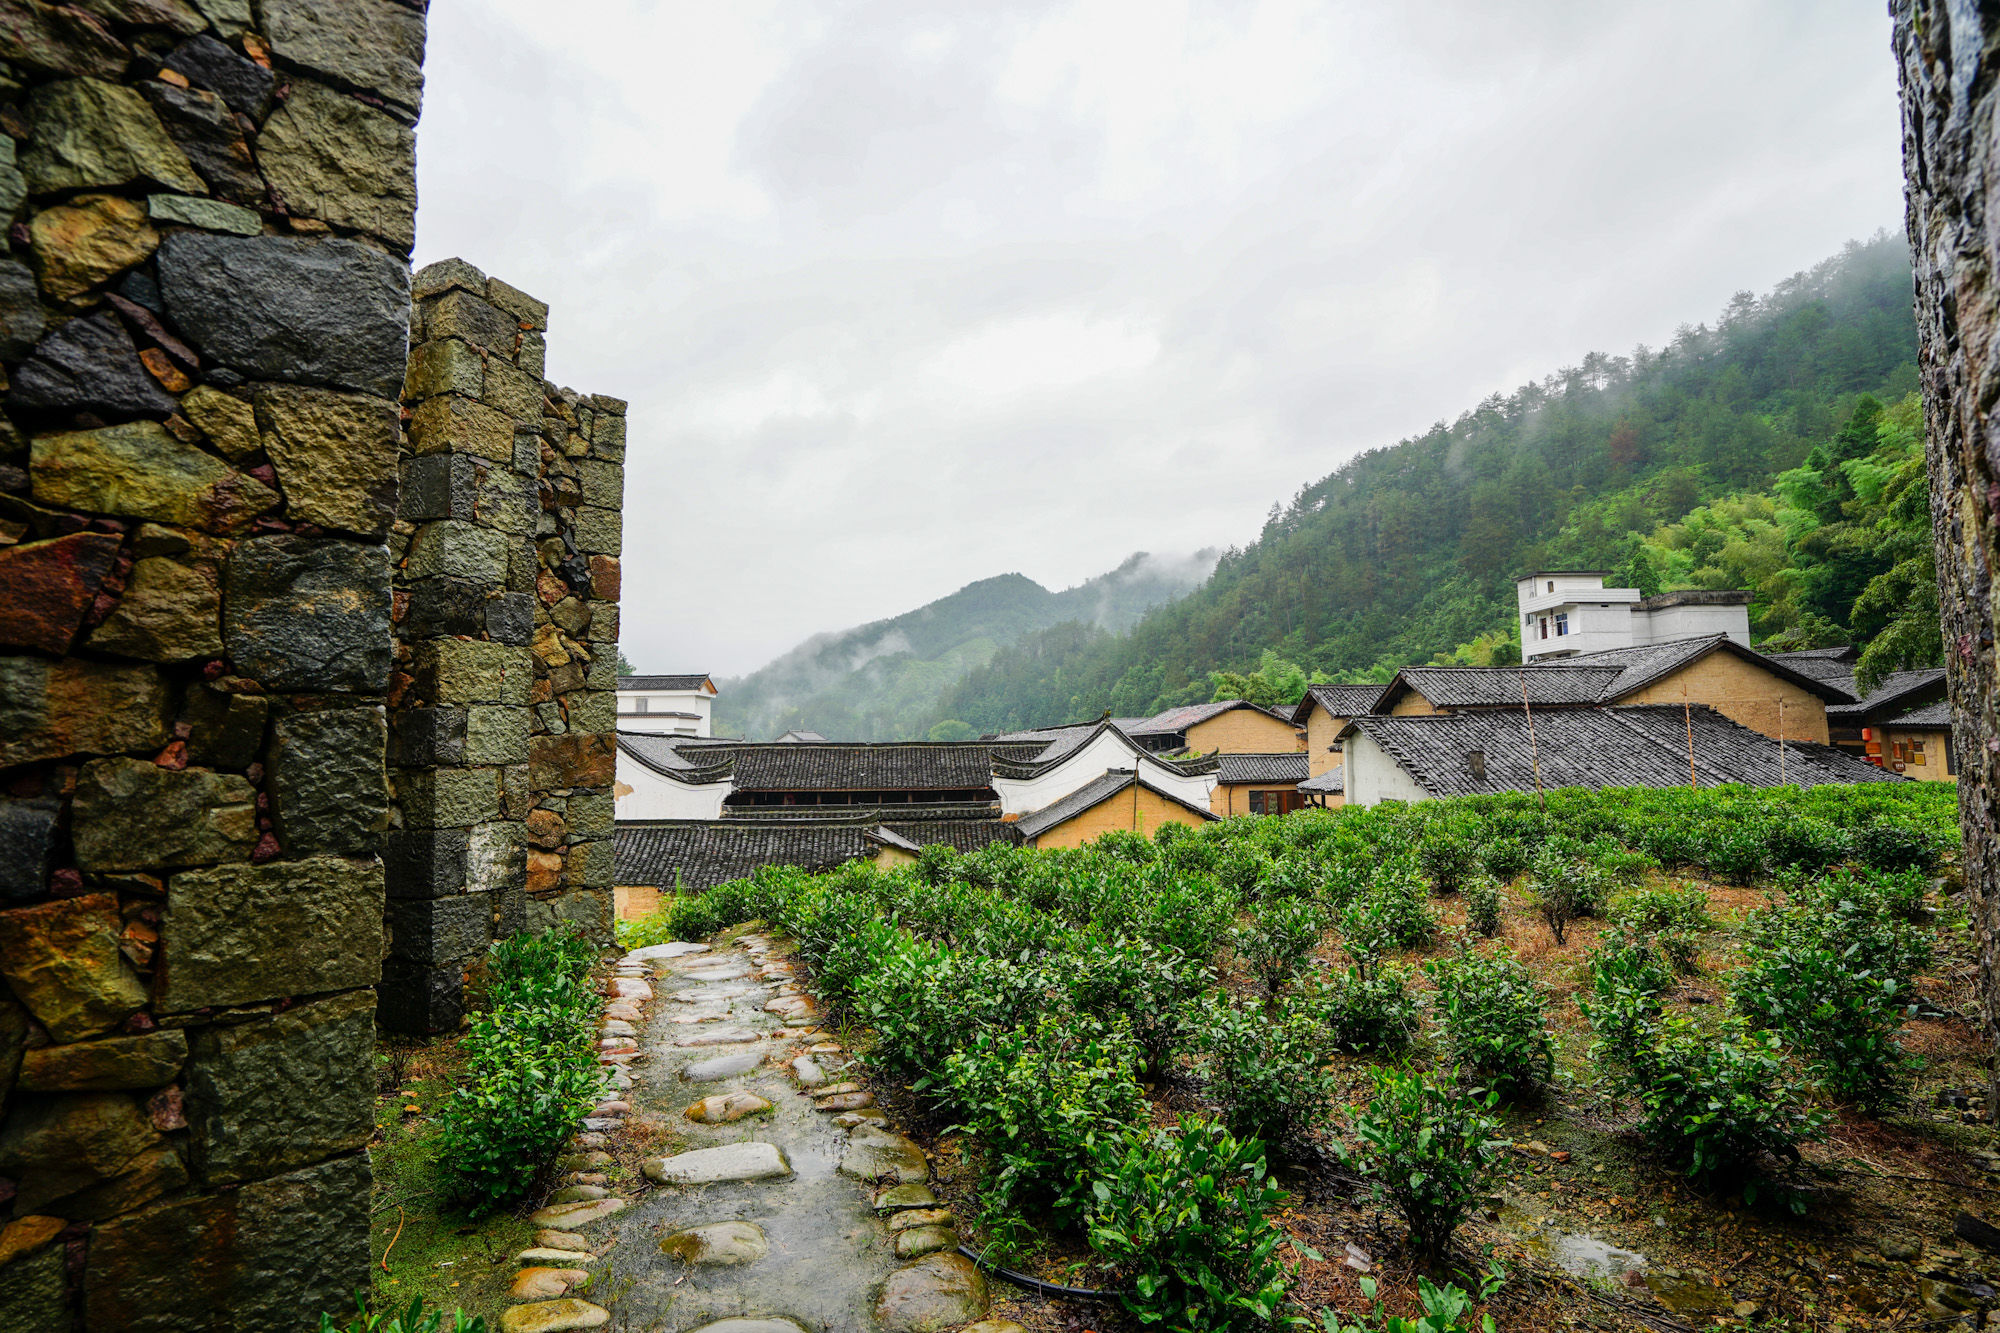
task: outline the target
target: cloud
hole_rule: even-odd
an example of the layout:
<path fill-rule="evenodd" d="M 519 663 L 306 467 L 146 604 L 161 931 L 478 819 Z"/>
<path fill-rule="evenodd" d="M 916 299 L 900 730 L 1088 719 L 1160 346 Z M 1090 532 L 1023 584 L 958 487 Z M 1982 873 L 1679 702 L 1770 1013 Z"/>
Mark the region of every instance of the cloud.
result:
<path fill-rule="evenodd" d="M 641 667 L 742 673 L 815 633 L 889 617 L 1005 569 L 1059 589 L 1109 570 L 1135 548 L 1169 553 L 1250 540 L 1269 506 L 1343 462 L 1596 350 L 1652 343 L 1900 218 L 1899 137 L 1886 17 L 1859 7 L 1696 0 L 1670 7 L 1442 0 L 1395 7 L 1296 0 L 1062 0 L 981 4 L 593 0 L 590 23 L 532 0 L 433 7 L 426 112 L 419 129 L 419 261 L 459 254 L 552 303 L 550 374 L 564 384 L 631 399 L 624 635 Z"/>

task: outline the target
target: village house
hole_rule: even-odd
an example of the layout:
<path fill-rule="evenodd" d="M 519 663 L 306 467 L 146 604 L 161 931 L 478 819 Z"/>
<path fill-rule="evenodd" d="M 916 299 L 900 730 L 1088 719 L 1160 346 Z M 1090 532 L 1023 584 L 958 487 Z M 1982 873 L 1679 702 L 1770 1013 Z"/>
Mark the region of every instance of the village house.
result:
<path fill-rule="evenodd" d="M 1888 673 L 1866 695 L 1861 694 L 1853 674 L 1859 651 L 1848 645 L 1775 654 L 1774 658 L 1846 691 L 1851 702 L 1827 706 L 1831 743 L 1867 761 L 1917 780 L 1956 782 L 1957 756 L 1954 749 L 1944 669 L 1930 668 Z"/>
<path fill-rule="evenodd" d="M 1604 587 L 1607 571 L 1542 571 L 1519 576 L 1516 585 L 1523 662 L 1529 662 L 1722 634 L 1746 649 L 1751 646 L 1748 607 L 1753 595 L 1745 591 L 1686 590 L 1645 597 L 1637 589 Z"/>
<path fill-rule="evenodd" d="M 711 677 L 704 673 L 680 675 L 620 675 L 617 690 L 617 722 L 618 730 L 702 737 L 712 736 L 712 705 L 718 691 Z"/>
<path fill-rule="evenodd" d="M 1649 704 L 1531 709 L 1480 708 L 1417 715 L 1380 713 L 1355 717 L 1345 729 L 1344 798 L 1349 805 L 1369 806 L 1385 800 L 1420 801 L 1443 797 L 1568 787 L 1705 787 L 1737 782 L 1757 786 L 1895 781 L 1900 779 L 1829 745 L 1795 740 L 1780 741 L 1737 723 L 1716 708 L 1699 704 Z"/>
<path fill-rule="evenodd" d="M 1210 808 L 1217 816 L 1280 814 L 1303 808 L 1307 801 L 1299 794 L 1299 785 L 1308 778 L 1308 755 L 1300 750 L 1290 753 L 1217 754 L 1216 785 L 1210 799 Z"/>

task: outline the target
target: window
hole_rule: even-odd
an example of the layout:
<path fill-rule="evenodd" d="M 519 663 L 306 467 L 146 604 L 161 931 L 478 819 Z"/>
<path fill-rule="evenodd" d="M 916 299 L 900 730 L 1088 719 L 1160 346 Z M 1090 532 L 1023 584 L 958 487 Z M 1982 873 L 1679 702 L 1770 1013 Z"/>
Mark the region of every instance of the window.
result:
<path fill-rule="evenodd" d="M 1558 637 L 1565 636 L 1569 633 L 1569 618 L 1567 612 L 1557 612 L 1554 618 L 1555 624 L 1555 632 Z"/>
<path fill-rule="evenodd" d="M 1254 815 L 1263 815 L 1265 811 L 1265 794 L 1261 791 L 1253 791 L 1248 794 L 1248 804 L 1249 812 Z"/>
<path fill-rule="evenodd" d="M 1956 776 L 1955 754 L 1953 739 L 1950 733 L 1946 733 L 1943 737 L 1943 753 L 1945 773 L 1949 776 Z"/>
<path fill-rule="evenodd" d="M 1544 616 L 1539 618 L 1539 637 L 1546 640 L 1549 636 L 1549 622 L 1548 617 Z"/>
<path fill-rule="evenodd" d="M 1553 594 L 1555 590 L 1555 584 L 1553 580 L 1549 580 L 1547 583 L 1547 592 Z"/>
<path fill-rule="evenodd" d="M 633 699 L 633 712 L 643 714 L 649 711 L 648 706 L 649 701 L 646 697 L 641 696 Z"/>

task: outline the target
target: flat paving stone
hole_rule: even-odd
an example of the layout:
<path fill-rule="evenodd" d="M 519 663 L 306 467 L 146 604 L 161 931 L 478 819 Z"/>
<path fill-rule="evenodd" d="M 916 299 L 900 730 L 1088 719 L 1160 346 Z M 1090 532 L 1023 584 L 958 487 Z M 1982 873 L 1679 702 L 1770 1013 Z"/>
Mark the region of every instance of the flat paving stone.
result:
<path fill-rule="evenodd" d="M 826 1082 L 827 1076 L 820 1064 L 809 1056 L 799 1056 L 790 1063 L 795 1077 L 802 1086 L 808 1089 L 820 1087 Z"/>
<path fill-rule="evenodd" d="M 813 1091 L 811 1095 L 817 1100 L 831 1096 L 852 1093 L 862 1091 L 861 1085 L 850 1081 L 819 1088 Z"/>
<path fill-rule="evenodd" d="M 861 1127 L 852 1132 L 838 1167 L 839 1173 L 861 1180 L 888 1179 L 897 1183 L 921 1183 L 928 1178 L 928 1163 L 922 1148 L 904 1136 L 890 1131 Z"/>
<path fill-rule="evenodd" d="M 643 979 L 626 977 L 612 979 L 610 995 L 615 998 L 637 1000 L 650 1000 L 655 996 L 651 985 Z"/>
<path fill-rule="evenodd" d="M 661 959 L 669 959 L 711 952 L 711 946 L 705 943 L 687 942 L 669 942 L 628 951 L 621 961 L 627 963 L 641 963 Z"/>
<path fill-rule="evenodd" d="M 898 1259 L 914 1259 L 942 1251 L 954 1249 L 958 1243 L 958 1235 L 955 1228 L 942 1226 L 922 1226 L 894 1233 L 894 1246 Z"/>
<path fill-rule="evenodd" d="M 561 1204 L 602 1200 L 609 1197 L 609 1191 L 601 1187 L 593 1185 L 572 1185 L 556 1191 L 549 1200 L 553 1204 Z"/>
<path fill-rule="evenodd" d="M 693 1333 L 807 1333 L 802 1325 L 789 1319 L 779 1318 L 732 1318 L 706 1324 Z"/>
<path fill-rule="evenodd" d="M 517 1253 L 516 1261 L 524 1265 L 575 1268 L 595 1261 L 598 1256 L 586 1249 L 562 1249 L 537 1246 Z"/>
<path fill-rule="evenodd" d="M 672 1044 L 677 1047 L 688 1048 L 733 1044 L 741 1044 L 763 1040 L 768 1034 L 751 1029 L 723 1027 L 696 1031 L 676 1038 Z"/>
<path fill-rule="evenodd" d="M 714 1057 L 691 1064 L 683 1069 L 681 1077 L 689 1082 L 713 1082 L 736 1077 L 756 1069 L 763 1063 L 763 1057 L 757 1053 L 741 1052 Z"/>
<path fill-rule="evenodd" d="M 988 1319 L 963 1327 L 958 1333 L 1026 1333 L 1024 1327 L 1010 1320 L 1000 1319 Z"/>
<path fill-rule="evenodd" d="M 509 1287 L 509 1298 L 520 1301 L 539 1301 L 565 1296 L 575 1287 L 589 1280 L 590 1274 L 584 1269 L 541 1266 L 529 1266 L 519 1271 Z"/>
<path fill-rule="evenodd" d="M 775 1105 L 766 1099 L 747 1092 L 738 1091 L 707 1097 L 687 1107 L 684 1113 L 685 1118 L 698 1123 L 711 1125 L 733 1123 L 746 1117 L 772 1111 Z"/>
<path fill-rule="evenodd" d="M 673 992 L 670 997 L 675 1003 L 688 1004 L 708 1004 L 749 996 L 760 988 L 746 985 L 719 985 L 714 987 L 686 988 Z"/>
<path fill-rule="evenodd" d="M 878 1110 L 864 1109 L 864 1110 L 844 1112 L 832 1117 L 832 1122 L 837 1128 L 852 1129 L 863 1125 L 888 1126 L 890 1122 L 888 1117 Z"/>
<path fill-rule="evenodd" d="M 985 1316 L 991 1301 L 984 1276 L 970 1260 L 954 1252 L 946 1254 L 932 1254 L 890 1274 L 876 1303 L 875 1316 L 884 1333 L 940 1333 Z"/>
<path fill-rule="evenodd" d="M 955 1226 L 954 1215 L 947 1208 L 917 1208 L 894 1213 L 888 1220 L 887 1227 L 892 1234 L 915 1227 L 928 1226 Z"/>
<path fill-rule="evenodd" d="M 783 1151 L 773 1144 L 761 1141 L 751 1141 L 712 1148 L 700 1149 L 666 1158 L 649 1160 L 643 1164 L 643 1173 L 656 1183 L 689 1185 L 749 1181 L 789 1176 L 793 1171 Z"/>
<path fill-rule="evenodd" d="M 691 1265 L 708 1266 L 740 1266 L 764 1258 L 770 1251 L 769 1242 L 762 1228 L 750 1222 L 730 1221 L 687 1229 L 670 1234 L 660 1242 L 660 1250 Z"/>
<path fill-rule="evenodd" d="M 932 1209 L 939 1206 L 939 1200 L 927 1185 L 920 1183 L 903 1183 L 886 1189 L 876 1196 L 874 1207 L 878 1213 L 887 1213 L 910 1209 Z"/>
<path fill-rule="evenodd" d="M 613 1215 L 627 1207 L 627 1200 L 613 1198 L 600 1199 L 551 1205 L 532 1213 L 528 1219 L 534 1226 L 555 1228 L 585 1225 Z"/>
<path fill-rule="evenodd" d="M 719 965 L 713 966 L 682 969 L 676 969 L 675 975 L 699 982 L 724 982 L 740 980 L 752 976 L 752 969 L 746 965 Z"/>
<path fill-rule="evenodd" d="M 817 1104 L 815 1109 L 824 1113 L 856 1111 L 872 1107 L 876 1101 L 873 1093 L 863 1091 L 846 1093 L 824 1097 Z"/>
<path fill-rule="evenodd" d="M 605 1038 L 618 1037 L 631 1037 L 637 1035 L 638 1029 L 631 1023 L 622 1019 L 612 1018 L 603 1022 L 600 1027 L 600 1035 Z"/>
<path fill-rule="evenodd" d="M 538 1247 L 571 1251 L 587 1251 L 592 1249 L 592 1243 L 587 1241 L 580 1234 L 550 1229 L 541 1229 L 536 1232 L 535 1242 Z"/>
<path fill-rule="evenodd" d="M 502 1313 L 499 1324 L 503 1333 L 558 1333 L 602 1327 L 609 1322 L 610 1312 L 599 1306 L 573 1297 L 515 1306 Z"/>

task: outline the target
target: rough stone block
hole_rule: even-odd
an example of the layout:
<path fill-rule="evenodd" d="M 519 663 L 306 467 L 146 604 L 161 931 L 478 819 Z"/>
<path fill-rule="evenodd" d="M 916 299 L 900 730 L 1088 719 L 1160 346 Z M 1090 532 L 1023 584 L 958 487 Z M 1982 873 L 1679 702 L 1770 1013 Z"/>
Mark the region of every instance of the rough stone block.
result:
<path fill-rule="evenodd" d="M 277 81 L 271 71 L 204 33 L 191 37 L 174 48 L 165 61 L 166 66 L 184 75 L 195 85 L 212 90 L 223 98 L 231 108 L 254 121 L 265 117 Z M 198 33 L 202 22 L 198 17 L 186 30 Z"/>
<path fill-rule="evenodd" d="M 474 456 L 460 453 L 416 454 L 402 462 L 399 517 L 414 522 L 446 519 L 471 520 L 477 516 L 478 466 Z"/>
<path fill-rule="evenodd" d="M 546 792 L 575 787 L 609 787 L 615 777 L 615 744 L 611 735 L 572 733 L 567 735 L 533 738 L 530 747 L 530 783 L 536 792 Z"/>
<path fill-rule="evenodd" d="M 46 1244 L 39 1249 L 0 1268 L 0 1327 L 15 1333 L 71 1333 L 74 1318 L 69 1303 L 66 1276 L 66 1245 Z"/>
<path fill-rule="evenodd" d="M 288 855 L 371 856 L 390 820 L 385 759 L 387 735 L 386 712 L 381 706 L 323 708 L 278 717 L 267 755 L 268 786 L 277 833 Z"/>
<path fill-rule="evenodd" d="M 627 432 L 626 417 L 620 416 L 600 416 L 592 437 L 592 452 L 594 456 L 615 463 L 622 463 L 626 456 Z"/>
<path fill-rule="evenodd" d="M 200 685 L 189 690 L 182 718 L 191 725 L 187 752 L 192 763 L 212 768 L 241 769 L 253 762 L 262 748 L 269 702 L 261 696 L 229 693 Z"/>
<path fill-rule="evenodd" d="M 412 580 L 446 577 L 465 579 L 489 587 L 503 584 L 507 576 L 509 541 L 504 533 L 468 522 L 447 519 L 428 523 L 418 530 L 411 543 L 404 576 Z"/>
<path fill-rule="evenodd" d="M 293 212 L 377 236 L 405 254 L 414 241 L 415 185 L 415 148 L 413 131 L 396 119 L 313 82 L 294 79 L 290 96 L 266 121 L 257 143 L 257 157 L 268 182 Z"/>
<path fill-rule="evenodd" d="M 256 392 L 256 407 L 266 446 L 285 491 L 291 516 L 327 527 L 373 536 L 386 532 L 395 515 L 400 431 L 399 406 L 388 399 L 303 386 L 266 384 Z"/>
<path fill-rule="evenodd" d="M 440 639 L 418 645 L 415 663 L 420 690 L 439 705 L 475 703 L 525 705 L 533 677 L 533 659 L 526 648 L 492 642 Z"/>
<path fill-rule="evenodd" d="M 105 893 L 62 899 L 0 912 L 0 972 L 15 996 L 58 1042 L 72 1042 L 113 1028 L 146 1003 L 145 989 L 118 949 L 122 926 L 115 894 Z"/>
<path fill-rule="evenodd" d="M 37 194 L 150 181 L 184 192 L 205 193 L 205 184 L 167 133 L 145 99 L 132 89 L 85 77 L 42 85 L 30 95 L 28 117 L 33 128 L 20 164 L 31 189 Z"/>
<path fill-rule="evenodd" d="M 165 1013 L 375 985 L 380 973 L 380 938 L 366 923 L 380 919 L 384 902 L 383 870 L 379 862 L 319 858 L 254 866 L 227 866 L 175 875 L 169 885 L 158 1004 Z"/>
<path fill-rule="evenodd" d="M 35 437 L 31 449 L 30 473 L 35 500 L 48 505 L 142 519 L 226 535 L 242 530 L 258 515 L 276 507 L 280 496 L 253 478 L 238 472 L 205 451 L 180 441 L 154 421 L 136 421 L 115 426 Z"/>
<path fill-rule="evenodd" d="M 533 805 L 533 794 L 529 781 L 530 765 L 526 764 L 507 765 L 502 771 L 502 792 L 503 808 L 507 818 L 513 820 L 524 820 Z"/>
<path fill-rule="evenodd" d="M 522 332 L 519 337 L 519 349 L 515 357 L 516 363 L 527 374 L 541 379 L 546 373 L 546 339 L 544 334 L 537 332 Z"/>
<path fill-rule="evenodd" d="M 529 480 L 510 470 L 494 468 L 487 471 L 478 488 L 476 514 L 481 521 L 501 531 L 518 536 L 526 536 L 532 533 L 538 508 L 536 489 Z"/>
<path fill-rule="evenodd" d="M 132 52 L 91 16 L 70 7 L 59 8 L 40 4 L 12 5 L 8 23 L 0 27 L 0 59 L 62 74 L 87 75 L 109 80 L 120 78 L 130 61 Z"/>
<path fill-rule="evenodd" d="M 0 900 L 37 897 L 45 890 L 51 869 L 60 807 L 54 799 L 0 800 Z"/>
<path fill-rule="evenodd" d="M 593 644 L 614 644 L 618 641 L 620 629 L 620 609 L 616 603 L 594 602 L 590 604 L 591 615 L 585 637 Z"/>
<path fill-rule="evenodd" d="M 159 246 L 160 234 L 148 224 L 146 207 L 135 201 L 109 195 L 85 195 L 37 212 L 28 224 L 33 256 L 43 294 L 57 301 L 87 306 L 92 301 L 76 299 L 120 272 L 144 261 Z"/>
<path fill-rule="evenodd" d="M 178 231 L 163 242 L 156 259 L 161 291 L 175 325 L 200 352 L 249 377 L 342 387 L 393 398 L 400 392 L 408 353 L 408 274 L 403 263 L 358 242 L 340 239 L 318 241 L 270 236 L 243 238 Z M 242 299 L 248 290 L 258 293 L 254 303 Z"/>
<path fill-rule="evenodd" d="M 501 820 L 471 828 L 467 846 L 465 885 L 469 892 L 496 895 L 522 886 L 525 872 L 525 829 L 519 821 Z"/>
<path fill-rule="evenodd" d="M 260 9 L 274 54 L 286 62 L 322 74 L 336 83 L 374 94 L 414 111 L 418 107 L 423 84 L 422 67 L 425 38 L 424 15 L 392 0 L 345 0 L 337 5 L 318 0 L 265 0 Z"/>
<path fill-rule="evenodd" d="M 404 616 L 400 629 L 400 637 L 405 643 L 428 638 L 480 634 L 486 629 L 487 585 L 473 580 L 439 576 L 423 579 L 408 587 Z"/>
<path fill-rule="evenodd" d="M 613 463 L 584 459 L 576 462 L 575 468 L 584 504 L 611 509 L 620 509 L 623 501 L 623 467 Z"/>
<path fill-rule="evenodd" d="M 390 903 L 387 918 L 392 956 L 427 965 L 464 960 L 484 951 L 492 940 L 492 904 L 484 893 L 466 893 L 440 898 L 395 900 Z"/>
<path fill-rule="evenodd" d="M 590 556 L 588 563 L 590 574 L 590 597 L 597 601 L 617 602 L 620 598 L 622 585 L 622 572 L 620 561 L 613 556 Z"/>
<path fill-rule="evenodd" d="M 425 329 L 427 338 L 458 338 L 512 360 L 518 331 L 518 321 L 478 295 L 454 288 L 425 307 Z"/>
<path fill-rule="evenodd" d="M 261 235 L 263 221 L 254 210 L 217 200 L 181 195 L 155 194 L 148 199 L 148 216 L 154 220 L 196 227 L 206 230 L 244 236 Z"/>
<path fill-rule="evenodd" d="M 72 1220 L 91 1220 L 119 1210 L 118 1204 L 130 1199 L 130 1207 L 187 1182 L 186 1169 L 132 1097 L 122 1092 L 17 1096 L 0 1131 L 0 1173 L 18 1183 L 13 1203 L 17 1216 L 46 1211 Z"/>
<path fill-rule="evenodd" d="M 475 705 L 469 709 L 465 748 L 466 762 L 473 764 L 502 764 L 523 762 L 528 759 L 529 731 L 529 712 L 526 708 L 492 705 Z"/>
<path fill-rule="evenodd" d="M 159 1087 L 174 1080 L 187 1057 L 187 1039 L 183 1030 L 166 1029 L 133 1036 L 115 1037 L 46 1047 L 24 1053 L 16 1086 L 28 1092 L 74 1092 L 130 1090 Z"/>
<path fill-rule="evenodd" d="M 0 645 L 32 648 L 57 656 L 65 654 L 119 553 L 119 538 L 105 533 L 79 532 L 45 541 L 33 541 L 0 548 L 0 586 L 8 593 L 0 602 Z"/>
<path fill-rule="evenodd" d="M 96 1228 L 91 1238 L 91 1261 L 84 1275 L 85 1326 L 142 1333 L 187 1333 L 193 1312 L 226 1311 L 233 1329 L 295 1329 L 314 1312 L 350 1308 L 353 1290 L 368 1285 L 368 1234 L 371 1182 L 366 1154 L 354 1154 L 218 1195 L 187 1199 L 119 1218 Z"/>
<path fill-rule="evenodd" d="M 33 276 L 26 266 L 14 260 L 0 260 L 0 357 L 11 363 L 27 355 L 46 330 L 46 320 Z M 7 170 L 0 166 L 0 181 L 4 181 Z"/>
<path fill-rule="evenodd" d="M 377 1019 L 383 1029 L 404 1033 L 433 1034 L 456 1031 L 465 1012 L 463 966 L 455 963 L 430 966 L 393 956 L 386 961 L 379 996 Z"/>
<path fill-rule="evenodd" d="M 238 543 L 226 565 L 224 630 L 230 656 L 241 673 L 275 688 L 381 693 L 386 689 L 393 650 L 390 629 L 390 570 L 386 547 L 289 535 L 252 539 Z"/>
<path fill-rule="evenodd" d="M 614 844 L 611 838 L 572 845 L 568 855 L 568 878 L 572 884 L 595 889 L 608 889 L 614 881 Z"/>
<path fill-rule="evenodd" d="M 609 733 L 616 729 L 616 692 L 582 690 L 566 695 L 568 706 L 568 725 L 572 731 Z"/>
<path fill-rule="evenodd" d="M 528 593 L 510 592 L 488 600 L 485 607 L 485 631 L 492 641 L 513 646 L 525 647 L 531 641 L 534 625 L 534 599 Z"/>
<path fill-rule="evenodd" d="M 208 1186 L 224 1185 L 306 1164 L 329 1154 L 364 1146 L 372 1132 L 375 997 L 372 990 L 359 990 L 297 1007 L 260 1022 L 201 1029 L 195 1038 L 187 1076 L 187 1111 L 196 1171 Z"/>
<path fill-rule="evenodd" d="M 219 656 L 224 652 L 221 628 L 221 543 L 204 543 L 202 548 L 175 555 L 159 555 L 136 561 L 125 591 L 109 616 L 89 637 L 90 647 L 104 652 L 166 663 Z"/>
<path fill-rule="evenodd" d="M 487 299 L 520 322 L 525 323 L 537 330 L 547 330 L 549 308 L 547 304 L 538 300 L 497 278 L 488 281 Z"/>
<path fill-rule="evenodd" d="M 588 665 L 585 683 L 593 690 L 616 690 L 618 677 L 616 655 L 611 653 L 603 653 L 596 658 Z"/>
<path fill-rule="evenodd" d="M 410 448 L 417 455 L 448 452 L 471 454 L 503 465 L 515 466 L 515 431 L 512 419 L 492 408 L 463 395 L 464 391 L 446 393 L 440 390 L 415 405 L 408 429 Z M 413 376 L 420 358 L 433 354 L 427 350 L 433 347 L 465 347 L 462 343 L 422 344 L 410 356 Z M 413 403 L 419 395 L 408 395 Z"/>
<path fill-rule="evenodd" d="M 460 395 L 476 399 L 483 395 L 488 362 L 474 346 L 457 339 L 435 339 L 412 348 L 404 381 L 403 400 L 415 404 L 442 395 Z"/>
<path fill-rule="evenodd" d="M 541 419 L 544 398 L 542 382 L 539 377 L 530 375 L 509 362 L 495 358 L 488 361 L 486 369 L 483 397 L 486 401 L 518 422 L 534 423 Z"/>
<path fill-rule="evenodd" d="M 622 516 L 619 510 L 590 507 L 583 507 L 576 510 L 572 532 L 577 548 L 589 554 L 620 555 L 622 547 Z"/>
<path fill-rule="evenodd" d="M 265 187 L 255 165 L 240 122 L 221 97 L 204 89 L 184 89 L 164 82 L 148 80 L 139 87 L 175 143 L 219 197 L 256 209 L 264 203 Z"/>
<path fill-rule="evenodd" d="M 70 320 L 37 342 L 29 359 L 13 374 L 7 402 L 10 407 L 72 412 L 83 411 L 119 418 L 141 416 L 164 418 L 174 410 L 174 401 L 145 370 L 132 337 L 113 315 L 102 313 Z M 7 320 L 10 328 L 30 322 L 17 319 L 11 310 Z"/>
<path fill-rule="evenodd" d="M 239 462 L 262 449 L 263 444 L 254 409 L 250 403 L 205 385 L 198 385 L 180 399 L 180 413 L 204 433 L 212 444 L 233 462 Z"/>
<path fill-rule="evenodd" d="M 455 828 L 423 830 L 397 830 L 386 836 L 383 854 L 388 897 L 396 899 L 431 898 L 460 893 L 468 887 L 468 848 L 474 829 Z"/>
<path fill-rule="evenodd" d="M 573 836 L 585 839 L 611 838 L 615 823 L 615 802 L 611 792 L 573 794 L 567 804 L 567 822 Z"/>
<path fill-rule="evenodd" d="M 466 762 L 466 736 L 467 714 L 463 708 L 404 709 L 392 717 L 390 760 L 400 767 L 417 768 L 460 765 Z"/>
<path fill-rule="evenodd" d="M 123 666 L 69 659 L 57 661 L 31 657 L 0 657 L 0 765 L 12 765 L 79 754 L 158 750 L 170 736 L 167 685 L 156 667 Z"/>
<path fill-rule="evenodd" d="M 441 295 L 454 289 L 463 290 L 483 297 L 488 279 L 482 271 L 458 257 L 434 262 L 416 271 L 413 277 L 413 296 L 420 301 Z"/>
<path fill-rule="evenodd" d="M 183 867 L 246 860 L 258 838 L 254 788 L 243 777 L 195 768 L 174 771 L 143 760 L 119 757 L 90 761 L 78 773 L 72 810 L 72 834 L 78 866 L 93 872 Z"/>
<path fill-rule="evenodd" d="M 572 927 L 594 942 L 609 942 L 612 937 L 612 896 L 608 890 L 577 890 L 546 898 L 530 898 L 528 905 L 529 927 L 539 932 L 566 926 Z"/>
<path fill-rule="evenodd" d="M 406 826 L 412 829 L 458 828 L 497 818 L 501 810 L 499 772 L 493 768 L 465 768 L 459 769 L 404 770 L 397 779 L 397 794 Z"/>

